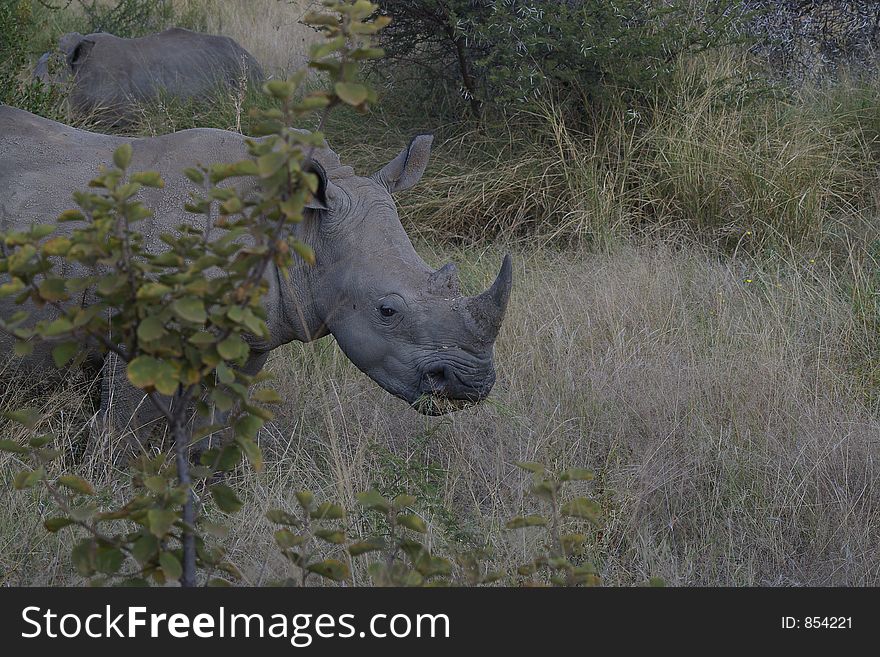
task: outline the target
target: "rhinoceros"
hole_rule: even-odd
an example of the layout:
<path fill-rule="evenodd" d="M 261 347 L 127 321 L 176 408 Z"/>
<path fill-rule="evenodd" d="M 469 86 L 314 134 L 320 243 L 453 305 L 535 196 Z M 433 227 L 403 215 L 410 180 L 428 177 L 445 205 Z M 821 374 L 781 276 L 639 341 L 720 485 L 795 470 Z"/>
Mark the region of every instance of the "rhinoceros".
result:
<path fill-rule="evenodd" d="M 253 341 L 246 371 L 259 372 L 272 350 L 292 341 L 311 341 L 331 333 L 349 360 L 383 388 L 425 414 L 440 414 L 482 401 L 495 384 L 493 346 L 505 313 L 512 282 L 510 255 L 506 256 L 491 288 L 475 296 L 462 296 L 453 263 L 434 271 L 417 254 L 400 221 L 392 195 L 415 185 L 428 165 L 432 136 L 419 135 L 394 159 L 370 177 L 357 176 L 326 144 L 312 156 L 321 189 L 295 230 L 297 237 L 314 248 L 316 265 L 297 264 L 285 278 L 274 266 L 265 274 L 270 288 L 264 300 L 271 341 Z M 129 138 L 86 132 L 10 107 L 0 106 L 0 231 L 20 230 L 32 224 L 50 222 L 72 204 L 71 193 L 85 188 L 100 164 L 111 164 L 113 150 L 126 141 L 133 147 L 132 170 L 159 170 L 165 181 L 164 190 L 141 190 L 140 197 L 156 214 L 141 227 L 149 244 L 159 244 L 158 235 L 196 219 L 182 208 L 190 192 L 198 189 L 181 172 L 197 163 L 234 162 L 246 157 L 245 136 L 224 130 L 199 128 L 151 138 Z M 108 373 L 105 366 L 103 404 L 115 397 L 116 417 L 133 418 L 132 405 L 143 401 L 143 395 L 127 384 L 123 371 Z M 36 351 L 29 357 L 34 365 L 51 367 L 47 354 Z M 0 314 L 8 316 L 17 309 L 10 298 L 1 298 Z M 0 332 L 0 352 L 11 353 L 12 339 Z M 61 223 L 58 230 L 71 230 L 69 223 Z"/>
<path fill-rule="evenodd" d="M 70 82 L 69 102 L 74 113 L 81 116 L 92 116 L 110 124 L 125 123 L 133 119 L 140 105 L 155 101 L 163 95 L 183 100 L 204 97 L 223 89 L 239 89 L 243 83 L 260 84 L 264 77 L 261 67 L 250 53 L 229 37 L 204 34 L 180 28 L 172 28 L 159 33 L 132 39 L 122 38 L 106 33 L 81 34 L 76 32 L 66 34 L 59 39 L 58 49 L 61 60 L 56 71 L 51 71 L 54 53 L 45 53 L 37 63 L 32 76 L 48 84 Z"/>

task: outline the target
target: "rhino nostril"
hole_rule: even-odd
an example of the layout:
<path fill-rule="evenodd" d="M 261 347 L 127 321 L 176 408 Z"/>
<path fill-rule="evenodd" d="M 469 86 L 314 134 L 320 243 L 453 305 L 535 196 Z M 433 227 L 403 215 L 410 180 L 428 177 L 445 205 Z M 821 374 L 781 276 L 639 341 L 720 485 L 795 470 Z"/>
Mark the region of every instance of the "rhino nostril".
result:
<path fill-rule="evenodd" d="M 446 385 L 448 381 L 448 378 L 445 365 L 436 365 L 429 368 L 425 373 L 425 377 L 431 389 L 437 391 L 442 390 Z"/>

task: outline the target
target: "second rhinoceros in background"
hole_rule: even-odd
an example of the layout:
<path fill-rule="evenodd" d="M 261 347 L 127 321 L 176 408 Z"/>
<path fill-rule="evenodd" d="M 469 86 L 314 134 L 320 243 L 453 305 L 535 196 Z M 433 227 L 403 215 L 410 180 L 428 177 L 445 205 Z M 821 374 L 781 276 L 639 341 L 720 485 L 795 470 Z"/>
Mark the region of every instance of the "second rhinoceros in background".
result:
<path fill-rule="evenodd" d="M 104 33 L 84 35 L 75 32 L 66 34 L 59 39 L 58 53 L 46 53 L 40 58 L 33 75 L 47 84 L 67 82 L 71 85 L 69 99 L 73 112 L 79 116 L 91 116 L 111 124 L 127 123 L 134 119 L 140 106 L 167 97 L 182 100 L 205 97 L 224 90 L 237 90 L 248 84 L 259 84 L 264 78 L 262 68 L 250 53 L 229 37 L 204 34 L 180 28 L 172 28 L 162 32 L 138 38 L 127 39 Z M 56 57 L 62 60 L 53 64 Z"/>

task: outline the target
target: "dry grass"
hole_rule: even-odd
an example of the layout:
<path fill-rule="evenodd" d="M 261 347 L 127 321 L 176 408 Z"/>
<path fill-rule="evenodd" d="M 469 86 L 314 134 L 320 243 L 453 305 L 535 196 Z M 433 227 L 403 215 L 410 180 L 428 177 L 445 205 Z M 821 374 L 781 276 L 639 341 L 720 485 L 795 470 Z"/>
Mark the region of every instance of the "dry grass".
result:
<path fill-rule="evenodd" d="M 280 349 L 269 364 L 285 402 L 261 437 L 269 458 L 265 473 L 238 475 L 248 500 L 225 543 L 250 584 L 286 575 L 263 511 L 274 506 L 294 507 L 293 491 L 306 487 L 356 510 L 354 494 L 371 486 L 416 493 L 430 526 L 430 540 L 441 553 L 485 547 L 496 567 L 516 566 L 530 555 L 538 538 L 499 529 L 507 518 L 535 508 L 514 461 L 539 460 L 561 467 L 588 465 L 600 475 L 591 490 L 607 509 L 606 525 L 591 547 L 606 583 L 628 585 L 659 575 L 674 585 L 875 585 L 880 583 L 880 487 L 876 482 L 880 420 L 864 406 L 862 390 L 848 368 L 862 337 L 857 314 L 827 268 L 804 260 L 774 272 L 743 264 L 720 263 L 702 251 L 642 246 L 600 256 L 578 251 L 519 254 L 510 311 L 497 347 L 499 382 L 489 404 L 441 419 L 420 417 L 373 385 L 349 363 L 331 341 Z M 68 582 L 66 540 L 45 536 L 39 519 L 50 512 L 40 497 L 20 492 L 0 510 L 0 562 L 11 583 L 56 584 Z M 498 261 L 498 251 L 454 253 L 472 290 L 487 281 Z M 123 477 L 106 453 L 87 452 L 75 465 L 80 472 L 121 491 Z M 56 419 L 64 441 L 77 444 L 75 424 Z M 5 455 L 0 467 L 8 479 L 13 459 Z"/>
<path fill-rule="evenodd" d="M 605 116 L 585 129 L 574 124 L 563 109 L 549 101 L 532 114 L 512 117 L 506 125 L 490 125 L 481 130 L 442 126 L 437 130 L 438 144 L 429 180 L 403 204 L 425 234 L 471 240 L 488 235 L 562 243 L 589 241 L 605 245 L 633 232 L 669 234 L 678 231 L 730 250 L 796 247 L 816 252 L 845 245 L 847 236 L 876 238 L 877 197 L 880 90 L 876 81 L 848 80 L 828 89 L 805 89 L 788 97 L 758 96 L 731 83 L 746 65 L 733 59 L 707 59 L 684 66 L 667 104 L 652 111 Z M 400 117 L 378 109 L 386 128 L 375 131 L 382 136 L 399 133 Z M 334 138 L 348 126 L 340 125 L 331 134 Z"/>
<path fill-rule="evenodd" d="M 305 65 L 308 60 L 309 47 L 320 39 L 315 31 L 299 22 L 311 4 L 308 0 L 230 0 L 222 2 L 211 2 L 207 0 L 174 0 L 173 4 L 179 15 L 199 16 L 200 29 L 210 33 L 230 36 L 254 55 L 263 66 L 267 74 L 277 77 L 285 77 Z"/>

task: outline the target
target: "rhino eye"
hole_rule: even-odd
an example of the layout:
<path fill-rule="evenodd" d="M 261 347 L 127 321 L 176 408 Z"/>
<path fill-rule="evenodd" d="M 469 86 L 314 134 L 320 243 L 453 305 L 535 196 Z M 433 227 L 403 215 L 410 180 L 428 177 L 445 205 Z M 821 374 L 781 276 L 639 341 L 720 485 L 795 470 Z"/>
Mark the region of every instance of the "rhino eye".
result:
<path fill-rule="evenodd" d="M 389 318 L 395 315 L 397 311 L 393 307 L 382 305 L 379 310 L 382 316 L 388 318 Z"/>

